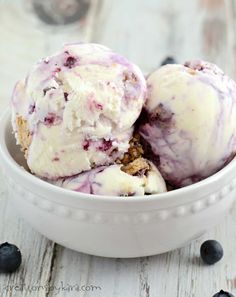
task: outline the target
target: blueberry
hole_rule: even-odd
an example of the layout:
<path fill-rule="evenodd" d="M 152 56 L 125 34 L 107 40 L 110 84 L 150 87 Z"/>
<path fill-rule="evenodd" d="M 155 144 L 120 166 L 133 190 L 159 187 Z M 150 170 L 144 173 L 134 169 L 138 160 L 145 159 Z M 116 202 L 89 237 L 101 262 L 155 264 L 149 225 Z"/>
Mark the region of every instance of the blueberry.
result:
<path fill-rule="evenodd" d="M 214 264 L 220 260 L 223 256 L 223 249 L 220 243 L 214 240 L 207 240 L 201 245 L 200 252 L 202 260 L 207 264 L 211 265 Z"/>
<path fill-rule="evenodd" d="M 230 293 L 226 292 L 222 290 L 221 291 L 217 293 L 212 297 L 235 297 Z"/>
<path fill-rule="evenodd" d="M 169 56 L 167 57 L 161 62 L 161 66 L 163 66 L 167 64 L 176 64 L 177 63 L 175 59 L 173 57 Z"/>
<path fill-rule="evenodd" d="M 0 245 L 0 270 L 1 272 L 10 273 L 16 271 L 17 269 L 20 265 L 22 261 L 22 258 L 20 250 L 14 245 L 7 242 L 6 242 Z"/>
<path fill-rule="evenodd" d="M 66 62 L 64 64 L 65 67 L 72 68 L 76 62 L 77 61 L 76 58 L 75 58 L 71 56 L 69 56 L 68 58 L 67 56 Z"/>

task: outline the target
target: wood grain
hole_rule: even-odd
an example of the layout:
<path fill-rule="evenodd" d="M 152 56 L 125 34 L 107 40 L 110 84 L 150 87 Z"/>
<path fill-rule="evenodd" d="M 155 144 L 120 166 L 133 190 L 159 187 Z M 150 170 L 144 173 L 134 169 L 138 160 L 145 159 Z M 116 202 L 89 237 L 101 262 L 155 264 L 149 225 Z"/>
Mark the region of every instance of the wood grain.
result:
<path fill-rule="evenodd" d="M 35 60 L 54 51 L 64 41 L 80 40 L 104 43 L 138 63 L 144 72 L 149 72 L 160 64 L 161 60 L 168 55 L 174 55 L 179 62 L 194 58 L 201 58 L 217 63 L 236 79 L 236 5 L 235 0 L 190 0 L 173 1 L 151 0 L 147 1 L 139 0 L 95 0 L 91 5 L 83 21 L 60 29 L 43 25 L 30 13 L 30 7 L 18 2 L 0 2 L 0 26 L 1 48 L 0 63 L 5 66 L 0 68 L 1 83 L 5 87 L 0 89 L 0 99 L 3 103 L 8 100 L 14 81 L 24 75 L 26 71 Z M 2 297 L 17 296 L 43 296 L 123 297 L 194 297 L 211 296 L 222 288 L 236 294 L 236 209 L 226 218 L 219 218 L 219 225 L 203 237 L 183 248 L 172 252 L 157 256 L 133 259 L 112 259 L 95 257 L 75 252 L 57 245 L 41 236 L 15 215 L 14 211 L 9 204 L 2 176 L 0 176 L 0 242 L 9 241 L 18 244 L 22 251 L 24 258 L 23 265 L 17 273 L 12 275 L 0 275 L 0 293 Z M 199 257 L 199 249 L 202 241 L 210 238 L 218 239 L 224 245 L 225 255 L 222 261 L 211 267 L 203 265 Z M 26 286 L 20 294 L 15 288 L 9 291 L 3 290 L 6 285 L 18 285 L 24 283 L 32 289 L 36 285 L 47 286 L 31 293 Z"/>
<path fill-rule="evenodd" d="M 94 31 L 93 39 L 103 43 L 126 55 L 132 60 L 140 65 L 144 72 L 149 72 L 160 64 L 161 60 L 168 55 L 174 55 L 180 63 L 189 59 L 199 58 L 211 61 L 217 64 L 231 74 L 233 74 L 231 62 L 233 57 L 232 46 L 232 23 L 233 13 L 232 6 L 236 6 L 234 0 L 230 1 L 225 0 L 189 1 L 188 0 L 176 1 L 169 0 L 163 1 L 145 1 L 139 0 L 125 2 L 127 1 L 104 0 L 102 9 L 97 19 L 97 25 Z"/>
<path fill-rule="evenodd" d="M 16 297 L 20 296 L 21 288 L 25 284 L 22 296 L 32 296 L 30 291 L 32 287 L 41 284 L 45 285 L 49 282 L 51 277 L 52 263 L 55 244 L 31 229 L 29 225 L 17 217 L 15 212 L 8 203 L 7 194 L 3 181 L 3 178 L 1 174 L 0 211 L 1 224 L 0 227 L 0 242 L 8 242 L 17 244 L 22 252 L 23 258 L 21 269 L 14 274 L 8 275 L 0 274 L 0 292 L 1 296 L 9 296 Z M 37 295 L 35 291 L 35 296 L 46 296 L 43 291 L 39 291 Z M 30 288 L 26 288 L 29 284 Z"/>
<path fill-rule="evenodd" d="M 0 91 L 0 100 L 5 103 L 9 101 L 14 84 L 20 79 L 26 76 L 27 73 L 35 62 L 42 58 L 51 54 L 58 50 L 63 43 L 79 41 L 84 42 L 90 40 L 90 38 L 92 25 L 95 19 L 94 14 L 96 12 L 97 0 L 93 0 L 88 10 L 86 10 L 86 15 L 77 22 L 65 26 L 55 25 L 50 25 L 45 23 L 36 16 L 32 7 L 33 6 L 29 4 L 33 1 L 14 0 L 12 1 L 8 1 L 0 2 L 0 38 L 1 36 L 0 47 L 1 52 L 0 59 L 0 65 L 5 65 L 0 67 L 0 71 L 1 85 L 5 86 Z"/>

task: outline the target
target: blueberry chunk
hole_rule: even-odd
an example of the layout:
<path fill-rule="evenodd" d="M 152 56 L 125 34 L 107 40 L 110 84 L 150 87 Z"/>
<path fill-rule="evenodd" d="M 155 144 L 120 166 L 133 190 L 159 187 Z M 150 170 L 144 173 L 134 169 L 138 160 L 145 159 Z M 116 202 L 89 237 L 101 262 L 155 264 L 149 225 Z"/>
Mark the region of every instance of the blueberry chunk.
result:
<path fill-rule="evenodd" d="M 226 292 L 222 290 L 221 291 L 217 293 L 212 297 L 235 297 L 230 293 Z"/>
<path fill-rule="evenodd" d="M 207 240 L 201 245 L 200 252 L 202 260 L 207 264 L 210 265 L 214 264 L 221 260 L 221 259 L 223 256 L 223 249 L 220 243 L 215 240 Z"/>
<path fill-rule="evenodd" d="M 22 261 L 22 258 L 21 253 L 17 246 L 14 245 L 7 242 L 4 243 L 0 245 L 0 272 L 9 273 L 16 271 L 20 265 Z"/>
<path fill-rule="evenodd" d="M 163 66 L 167 64 L 176 64 L 177 63 L 175 59 L 173 57 L 169 56 L 167 57 L 161 62 L 161 66 Z"/>
<path fill-rule="evenodd" d="M 77 60 L 75 60 L 77 59 L 71 56 L 69 56 L 68 58 L 67 56 L 66 63 L 65 61 L 64 66 L 70 68 L 71 69 L 73 67 Z"/>

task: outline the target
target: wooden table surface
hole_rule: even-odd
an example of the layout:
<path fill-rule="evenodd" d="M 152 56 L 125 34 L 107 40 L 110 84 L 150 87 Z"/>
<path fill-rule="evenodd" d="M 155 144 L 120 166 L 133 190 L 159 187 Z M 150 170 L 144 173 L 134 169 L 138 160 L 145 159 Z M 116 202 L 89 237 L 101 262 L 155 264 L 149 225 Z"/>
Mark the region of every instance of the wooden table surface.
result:
<path fill-rule="evenodd" d="M 194 58 L 202 58 L 216 63 L 236 79 L 236 0 L 230 0 L 118 0 L 101 0 L 39 1 L 1 0 L 0 5 L 0 98 L 3 108 L 9 100 L 13 86 L 16 80 L 24 76 L 34 61 L 53 52 L 64 42 L 77 40 L 102 43 L 125 55 L 140 66 L 145 74 L 159 65 L 160 61 L 168 55 L 174 55 L 179 62 Z M 3 176 L 0 175 L 0 242 L 9 241 L 19 246 L 23 255 L 23 264 L 17 273 L 10 275 L 0 274 L 0 294 L 5 297 L 16 296 L 39 296 L 126 297 L 210 297 L 222 288 L 236 294 L 236 210 L 233 209 L 226 219 L 219 217 L 219 225 L 203 237 L 186 247 L 158 256 L 133 259 L 113 259 L 91 256 L 75 252 L 53 243 L 35 231 L 17 215 L 9 203 Z M 211 267 L 203 265 L 199 258 L 199 249 L 202 242 L 210 237 L 219 240 L 224 247 L 225 255 L 222 261 Z M 78 21 L 72 23 L 75 10 Z M 71 3 L 63 7 L 62 3 Z M 50 7 L 49 2 L 55 5 Z"/>

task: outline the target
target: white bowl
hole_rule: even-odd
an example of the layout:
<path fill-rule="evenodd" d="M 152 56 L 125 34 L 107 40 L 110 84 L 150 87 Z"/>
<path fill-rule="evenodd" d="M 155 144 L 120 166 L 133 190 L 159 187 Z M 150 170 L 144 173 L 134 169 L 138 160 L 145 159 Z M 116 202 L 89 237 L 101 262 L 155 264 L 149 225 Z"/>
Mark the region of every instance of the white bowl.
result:
<path fill-rule="evenodd" d="M 236 192 L 236 158 L 219 172 L 208 178 L 191 186 L 158 195 L 135 197 L 116 197 L 89 195 L 59 188 L 43 181 L 29 173 L 22 167 L 25 163 L 18 146 L 16 146 L 10 123 L 10 114 L 8 110 L 0 119 L 0 160 L 5 174 L 11 200 L 13 205 L 30 224 L 41 233 L 52 240 L 71 249 L 90 254 L 109 257 L 135 257 L 153 255 L 175 249 L 184 245 L 203 234 L 207 229 L 219 222 L 232 206 Z"/>

